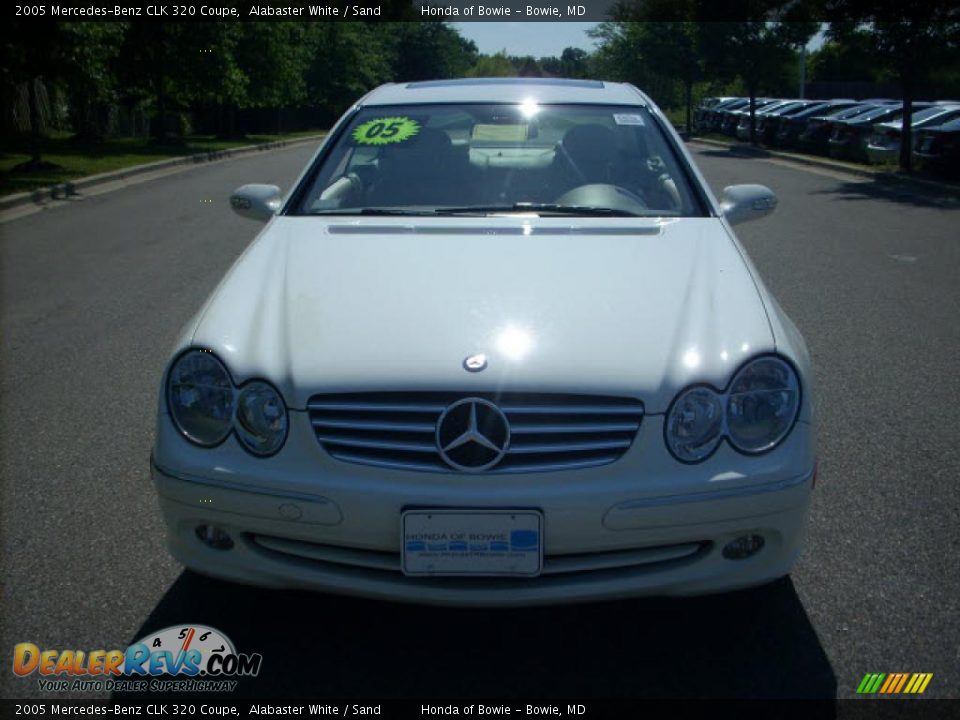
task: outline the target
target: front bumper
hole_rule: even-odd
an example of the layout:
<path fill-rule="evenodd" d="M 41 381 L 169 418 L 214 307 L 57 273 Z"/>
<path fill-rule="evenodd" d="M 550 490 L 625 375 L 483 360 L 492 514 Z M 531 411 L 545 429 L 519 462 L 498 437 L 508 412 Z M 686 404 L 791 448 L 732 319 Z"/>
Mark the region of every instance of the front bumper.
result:
<path fill-rule="evenodd" d="M 324 453 L 306 422 L 292 422 L 287 446 L 274 458 L 264 460 L 248 457 L 232 439 L 213 451 L 193 447 L 171 430 L 162 416 L 151 469 L 166 524 L 170 551 L 183 565 L 205 574 L 250 585 L 318 590 L 385 600 L 464 606 L 515 606 L 581 602 L 650 595 L 696 595 L 764 584 L 788 573 L 798 557 L 805 531 L 814 466 L 812 428 L 800 421 L 783 445 L 765 456 L 746 458 L 724 444 L 709 461 L 696 466 L 680 465 L 662 447 L 662 416 L 647 416 L 630 451 L 616 463 L 588 470 L 506 476 L 420 473 L 377 469 L 335 461 Z M 400 512 L 412 508 L 538 508 L 544 513 L 544 571 L 537 578 L 429 578 L 405 576 L 400 569 Z M 760 534 L 766 543 L 755 556 L 738 560 L 724 559 L 721 549 L 735 537 Z M 219 551 L 200 541 L 199 526 L 215 526 L 230 535 L 234 547 Z"/>
<path fill-rule="evenodd" d="M 867 144 L 866 151 L 867 159 L 872 164 L 893 164 L 898 162 L 900 149 L 899 144 L 894 144 L 887 146 L 882 146 L 871 144 Z"/>
<path fill-rule="evenodd" d="M 829 152 L 829 156 L 839 159 L 866 160 L 867 155 L 867 147 L 869 139 L 861 135 L 856 135 L 852 137 L 848 136 L 839 140 L 831 137 L 828 142 Z"/>

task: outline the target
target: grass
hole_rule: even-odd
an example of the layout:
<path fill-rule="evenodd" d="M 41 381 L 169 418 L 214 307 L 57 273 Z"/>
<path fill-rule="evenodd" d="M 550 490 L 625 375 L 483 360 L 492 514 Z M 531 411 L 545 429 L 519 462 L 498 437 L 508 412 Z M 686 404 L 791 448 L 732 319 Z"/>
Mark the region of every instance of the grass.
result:
<path fill-rule="evenodd" d="M 686 109 L 684 107 L 677 109 L 670 109 L 664 110 L 664 113 L 668 119 L 679 132 L 686 124 Z"/>
<path fill-rule="evenodd" d="M 159 144 L 146 138 L 117 138 L 98 143 L 82 142 L 74 139 L 69 133 L 53 132 L 41 141 L 41 159 L 60 166 L 64 169 L 25 173 L 12 168 L 30 159 L 28 137 L 24 135 L 5 138 L 0 149 L 0 196 L 24 192 L 91 175 L 176 157 L 314 135 L 321 131 L 310 130 L 286 134 L 252 134 L 241 138 L 227 140 L 201 135 L 187 136 L 181 144 Z"/>

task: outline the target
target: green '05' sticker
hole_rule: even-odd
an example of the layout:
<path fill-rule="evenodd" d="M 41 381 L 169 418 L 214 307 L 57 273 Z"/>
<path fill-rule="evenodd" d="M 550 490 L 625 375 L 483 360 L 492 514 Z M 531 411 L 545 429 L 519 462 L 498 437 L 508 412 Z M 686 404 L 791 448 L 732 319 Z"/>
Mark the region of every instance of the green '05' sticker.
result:
<path fill-rule="evenodd" d="M 416 135 L 420 129 L 419 122 L 406 117 L 386 117 L 370 120 L 360 125 L 353 131 L 352 136 L 357 143 L 368 145 L 380 145 L 403 142 Z"/>

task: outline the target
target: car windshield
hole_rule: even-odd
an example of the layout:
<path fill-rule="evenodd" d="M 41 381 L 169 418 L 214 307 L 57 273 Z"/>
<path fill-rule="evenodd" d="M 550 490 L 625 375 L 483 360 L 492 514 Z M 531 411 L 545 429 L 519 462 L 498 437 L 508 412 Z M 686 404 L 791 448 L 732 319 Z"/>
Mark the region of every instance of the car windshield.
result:
<path fill-rule="evenodd" d="M 810 106 L 804 108 L 792 116 L 797 119 L 822 114 L 830 109 L 829 104 L 823 103 Z"/>
<path fill-rule="evenodd" d="M 707 214 L 674 146 L 646 108 L 639 106 L 581 105 L 541 105 L 527 104 L 429 104 L 405 106 L 377 106 L 360 109 L 330 143 L 293 197 L 288 214 L 311 215 L 461 215 L 519 212 L 579 216 L 703 216 Z"/>
<path fill-rule="evenodd" d="M 902 107 L 894 106 L 882 106 L 858 115 L 850 119 L 857 122 L 862 122 L 874 120 L 881 120 L 896 119 L 903 115 Z"/>
<path fill-rule="evenodd" d="M 914 123 L 943 115 L 949 117 L 951 113 L 960 110 L 960 108 L 953 106 L 944 106 L 934 106 L 915 112 L 911 116 L 911 121 Z"/>
<path fill-rule="evenodd" d="M 803 111 L 808 106 L 803 103 L 796 103 L 796 104 L 782 109 L 777 112 L 782 116 L 791 116 L 799 113 Z"/>
<path fill-rule="evenodd" d="M 960 119 L 951 121 L 930 129 L 937 132 L 949 133 L 960 132 Z"/>
<path fill-rule="evenodd" d="M 859 105 L 851 107 L 843 107 L 827 114 L 824 116 L 833 119 L 846 119 L 855 117 L 876 110 L 879 106 L 871 105 Z"/>

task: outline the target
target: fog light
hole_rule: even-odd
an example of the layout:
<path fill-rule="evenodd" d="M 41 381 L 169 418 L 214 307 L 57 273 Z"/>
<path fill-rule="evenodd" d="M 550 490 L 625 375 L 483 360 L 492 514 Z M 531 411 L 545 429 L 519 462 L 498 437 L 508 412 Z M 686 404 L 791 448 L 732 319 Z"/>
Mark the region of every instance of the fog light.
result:
<path fill-rule="evenodd" d="M 736 560 L 748 558 L 760 551 L 765 543 L 764 538 L 759 535 L 747 535 L 736 538 L 725 546 L 722 551 L 723 557 L 727 559 Z"/>
<path fill-rule="evenodd" d="M 228 550 L 234 547 L 234 542 L 227 532 L 215 526 L 203 525 L 199 525 L 196 529 L 196 535 L 204 544 L 213 549 L 220 550 Z"/>

